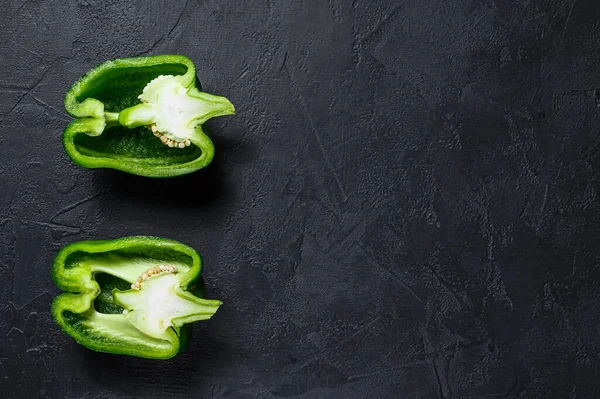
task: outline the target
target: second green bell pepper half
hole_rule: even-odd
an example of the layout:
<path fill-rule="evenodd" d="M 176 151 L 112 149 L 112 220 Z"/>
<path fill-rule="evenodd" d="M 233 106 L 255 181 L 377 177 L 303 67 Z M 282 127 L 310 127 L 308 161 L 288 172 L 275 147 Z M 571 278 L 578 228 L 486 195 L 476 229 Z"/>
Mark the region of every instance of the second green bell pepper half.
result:
<path fill-rule="evenodd" d="M 225 98 L 202 92 L 196 76 L 195 66 L 189 58 L 179 55 L 162 55 L 158 56 L 116 59 L 104 62 L 86 74 L 70 88 L 65 97 L 65 108 L 70 115 L 76 118 L 64 131 L 63 144 L 68 155 L 76 163 L 87 168 L 112 168 L 139 175 L 151 177 L 169 177 L 189 173 L 205 167 L 212 161 L 214 154 L 214 145 L 203 129 L 202 124 L 212 117 L 235 114 L 234 106 Z"/>
<path fill-rule="evenodd" d="M 96 351 L 156 359 L 169 359 L 187 347 L 192 322 L 209 319 L 221 305 L 220 301 L 199 298 L 190 292 L 196 284 L 202 268 L 201 258 L 195 250 L 178 242 L 161 238 L 139 236 L 106 241 L 84 241 L 67 245 L 57 255 L 52 266 L 52 277 L 57 286 L 65 292 L 55 298 L 51 307 L 53 317 L 61 328 L 81 345 Z"/>

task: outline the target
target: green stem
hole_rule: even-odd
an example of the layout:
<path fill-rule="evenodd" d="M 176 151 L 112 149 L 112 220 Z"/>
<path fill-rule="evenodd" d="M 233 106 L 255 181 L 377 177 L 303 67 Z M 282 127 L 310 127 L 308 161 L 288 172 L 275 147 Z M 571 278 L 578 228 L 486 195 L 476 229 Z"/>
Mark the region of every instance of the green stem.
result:
<path fill-rule="evenodd" d="M 119 113 L 117 112 L 105 112 L 105 120 L 107 125 L 119 125 L 119 119 L 118 121 L 119 115 Z"/>

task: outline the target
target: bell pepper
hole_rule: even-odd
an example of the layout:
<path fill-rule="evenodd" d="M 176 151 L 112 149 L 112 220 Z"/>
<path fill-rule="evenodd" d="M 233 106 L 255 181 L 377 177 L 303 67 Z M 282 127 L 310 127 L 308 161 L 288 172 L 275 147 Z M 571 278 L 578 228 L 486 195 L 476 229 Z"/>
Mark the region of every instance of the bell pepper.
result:
<path fill-rule="evenodd" d="M 64 292 L 55 298 L 51 306 L 51 313 L 60 328 L 82 345 L 96 351 L 156 359 L 168 359 L 185 349 L 190 335 L 192 322 L 211 318 L 222 303 L 217 300 L 202 299 L 191 293 L 189 287 L 201 274 L 202 260 L 198 253 L 190 247 L 175 241 L 154 237 L 136 236 L 107 241 L 85 241 L 69 244 L 59 251 L 52 265 L 52 277 L 57 286 Z"/>
<path fill-rule="evenodd" d="M 193 172 L 206 166 L 213 160 L 215 146 L 203 130 L 202 124 L 212 117 L 235 114 L 234 106 L 225 98 L 202 92 L 196 76 L 195 66 L 189 58 L 179 55 L 161 55 L 146 57 L 117 59 L 104 62 L 87 73 L 69 89 L 65 98 L 65 107 L 68 113 L 77 119 L 68 125 L 63 134 L 63 145 L 68 155 L 75 163 L 88 168 L 112 168 L 134 174 L 151 177 L 170 177 Z"/>

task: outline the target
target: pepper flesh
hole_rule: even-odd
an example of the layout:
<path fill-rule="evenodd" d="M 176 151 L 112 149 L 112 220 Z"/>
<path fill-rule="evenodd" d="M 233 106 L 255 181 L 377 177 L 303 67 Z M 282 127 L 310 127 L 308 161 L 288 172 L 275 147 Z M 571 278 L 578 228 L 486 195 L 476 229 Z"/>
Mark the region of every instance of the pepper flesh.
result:
<path fill-rule="evenodd" d="M 129 237 L 110 241 L 84 241 L 68 245 L 59 252 L 53 264 L 52 276 L 57 286 L 65 292 L 56 297 L 52 304 L 52 315 L 60 327 L 82 345 L 96 351 L 158 359 L 170 359 L 186 347 L 190 332 L 186 324 L 196 321 L 209 319 L 221 305 L 221 301 L 201 299 L 190 292 L 187 287 L 198 278 L 202 267 L 201 257 L 193 249 L 178 242 L 154 237 Z M 139 288 L 131 288 L 141 275 L 145 275 Z M 157 265 L 168 265 L 165 270 L 157 271 Z M 150 274 L 147 270 L 156 270 Z"/>
<path fill-rule="evenodd" d="M 234 114 L 234 107 L 226 98 L 202 92 L 196 74 L 193 62 L 186 57 L 178 55 L 163 55 L 159 56 L 118 59 L 105 62 L 90 71 L 72 86 L 65 96 L 65 107 L 68 113 L 77 118 L 64 130 L 63 141 L 66 152 L 75 163 L 90 168 L 112 168 L 139 175 L 153 177 L 168 177 L 189 173 L 207 166 L 212 160 L 214 153 L 213 143 L 203 130 L 202 124 L 212 117 Z"/>
<path fill-rule="evenodd" d="M 229 114 L 233 112 L 233 108 L 227 99 L 200 92 L 196 87 L 187 88 L 180 82 L 178 77 L 170 75 L 161 75 L 147 84 L 139 98 L 143 102 L 120 112 L 118 120 L 121 125 L 131 128 L 135 127 L 151 125 L 155 126 L 157 131 L 171 140 L 181 143 L 187 140 L 194 142 L 196 133 L 195 127 L 204 123 L 210 118 Z"/>

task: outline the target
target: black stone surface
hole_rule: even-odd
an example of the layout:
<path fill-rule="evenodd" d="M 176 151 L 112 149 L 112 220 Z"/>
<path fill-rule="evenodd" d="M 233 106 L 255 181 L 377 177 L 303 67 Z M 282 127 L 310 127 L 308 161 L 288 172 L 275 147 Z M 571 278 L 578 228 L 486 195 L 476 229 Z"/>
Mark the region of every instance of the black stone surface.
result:
<path fill-rule="evenodd" d="M 600 294 L 600 207 L 598 203 L 600 160 L 600 4 L 595 0 L 504 1 L 480 0 L 304 0 L 148 2 L 83 0 L 70 2 L 23 0 L 1 2 L 0 30 L 0 398 L 600 398 Z M 226 303 L 212 320 L 198 324 L 188 352 L 164 362 L 95 353 L 79 346 L 56 327 L 49 313 L 50 300 L 59 292 L 50 279 L 49 266 L 58 249 L 73 241 L 139 235 L 171 237 L 193 246 L 204 256 L 207 295 Z M 198 173 L 170 180 L 150 180 L 108 170 L 88 170 L 72 164 L 61 147 L 61 133 L 71 119 L 63 110 L 63 94 L 82 74 L 108 58 L 181 52 L 195 61 L 205 91 L 229 97 L 239 114 L 208 123 L 218 150 L 213 165 Z"/>

